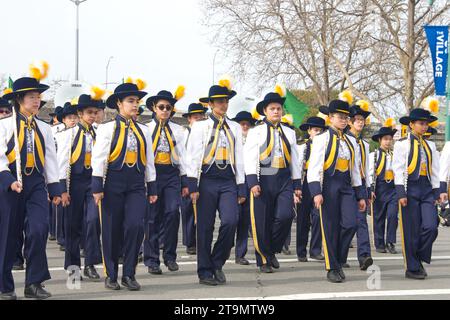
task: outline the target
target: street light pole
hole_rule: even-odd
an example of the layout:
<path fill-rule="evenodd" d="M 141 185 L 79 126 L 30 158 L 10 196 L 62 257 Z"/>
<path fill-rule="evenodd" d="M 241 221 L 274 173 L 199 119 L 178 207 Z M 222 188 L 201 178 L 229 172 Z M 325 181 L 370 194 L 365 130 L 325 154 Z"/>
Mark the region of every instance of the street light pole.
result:
<path fill-rule="evenodd" d="M 82 3 L 88 1 L 86 0 L 69 0 L 72 2 L 76 5 L 76 47 L 75 70 L 75 80 L 79 81 L 79 5 Z"/>
<path fill-rule="evenodd" d="M 107 63 L 106 68 L 106 74 L 105 89 L 109 88 L 108 87 L 108 75 L 109 67 L 111 60 L 115 57 L 111 56 L 110 56 Z"/>
<path fill-rule="evenodd" d="M 215 64 L 217 55 L 219 51 L 219 49 L 217 49 L 214 55 L 213 62 L 213 68 L 212 73 L 213 71 L 212 81 L 212 85 L 216 84 L 215 83 Z"/>

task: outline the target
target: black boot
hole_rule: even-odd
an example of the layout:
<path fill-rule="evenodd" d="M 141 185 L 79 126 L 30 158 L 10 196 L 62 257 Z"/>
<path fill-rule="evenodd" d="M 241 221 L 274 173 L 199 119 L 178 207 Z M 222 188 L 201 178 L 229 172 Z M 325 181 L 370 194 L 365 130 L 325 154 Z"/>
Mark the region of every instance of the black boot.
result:
<path fill-rule="evenodd" d="M 84 271 L 84 276 L 89 280 L 94 282 L 98 282 L 100 281 L 100 277 L 96 270 L 94 266 L 85 266 Z"/>
<path fill-rule="evenodd" d="M 224 272 L 221 270 L 215 270 L 214 273 L 214 277 L 216 280 L 218 284 L 225 284 L 226 282 L 226 278 Z"/>
<path fill-rule="evenodd" d="M 122 279 L 121 284 L 125 287 L 130 291 L 139 291 L 141 288 L 140 284 L 136 281 L 135 277 L 131 277 L 125 276 L 126 277 L 122 277 Z"/>
<path fill-rule="evenodd" d="M 158 266 L 152 266 L 148 267 L 148 273 L 150 274 L 157 275 L 161 275 L 162 273 L 162 271 L 160 267 Z"/>
<path fill-rule="evenodd" d="M 119 284 L 115 281 L 111 280 L 111 278 L 107 277 L 105 280 L 105 288 L 107 289 L 116 291 L 121 289 Z"/>
<path fill-rule="evenodd" d="M 329 282 L 334 283 L 342 283 L 343 280 L 339 274 L 340 273 L 336 270 L 330 270 L 329 272 L 328 270 L 327 278 Z"/>
<path fill-rule="evenodd" d="M 17 300 L 17 297 L 15 292 L 10 292 L 8 293 L 0 293 L 0 301 L 3 300 L 3 301 L 10 300 L 8 301 Z"/>
<path fill-rule="evenodd" d="M 261 273 L 272 273 L 274 272 L 271 265 L 267 264 L 265 264 L 259 267 Z"/>
<path fill-rule="evenodd" d="M 373 263 L 373 261 L 372 257 L 368 256 L 367 257 L 363 257 L 360 261 L 360 269 L 364 271 L 368 269 Z"/>
<path fill-rule="evenodd" d="M 169 271 L 174 272 L 179 270 L 179 267 L 176 261 L 169 261 L 164 265 L 166 265 Z"/>
<path fill-rule="evenodd" d="M 275 255 L 272 255 L 270 258 L 271 264 L 274 269 L 279 269 L 280 267 L 280 265 Z"/>
<path fill-rule="evenodd" d="M 415 272 L 411 271 L 406 271 L 405 273 L 405 277 L 410 279 L 419 280 L 423 280 L 425 279 L 425 275 L 422 272 L 418 271 Z"/>
<path fill-rule="evenodd" d="M 244 257 L 240 258 L 236 258 L 235 263 L 239 265 L 250 265 L 250 262 Z"/>
<path fill-rule="evenodd" d="M 387 249 L 390 254 L 397 254 L 396 247 L 395 249 L 395 244 L 391 243 L 387 243 Z"/>
<path fill-rule="evenodd" d="M 51 294 L 47 291 L 46 291 L 42 285 L 43 284 L 32 284 L 32 285 L 25 287 L 24 294 L 26 299 L 27 298 L 41 300 L 47 299 L 51 297 Z"/>

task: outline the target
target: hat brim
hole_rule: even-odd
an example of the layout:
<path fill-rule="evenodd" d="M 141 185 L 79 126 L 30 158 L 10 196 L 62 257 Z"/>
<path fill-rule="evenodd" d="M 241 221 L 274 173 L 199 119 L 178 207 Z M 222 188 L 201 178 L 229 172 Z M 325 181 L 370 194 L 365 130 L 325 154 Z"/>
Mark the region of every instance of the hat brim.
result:
<path fill-rule="evenodd" d="M 353 118 L 357 115 L 360 115 L 364 117 L 364 119 L 367 119 L 371 114 L 371 112 L 362 110 L 357 110 L 359 111 L 354 114 L 351 114 L 352 119 Z"/>
<path fill-rule="evenodd" d="M 270 99 L 264 100 L 258 103 L 256 107 L 256 111 L 262 116 L 265 116 L 264 112 L 264 108 L 265 108 L 271 103 L 279 103 L 283 106 L 285 102 L 286 98 L 273 98 L 275 99 Z"/>
<path fill-rule="evenodd" d="M 111 109 L 117 109 L 117 101 L 118 99 L 122 99 L 131 96 L 136 96 L 140 99 L 144 98 L 147 94 L 146 92 L 140 91 L 127 91 L 125 92 L 115 93 L 108 97 L 106 101 L 106 106 Z"/>
<path fill-rule="evenodd" d="M 320 106 L 319 108 L 319 112 L 323 113 L 321 114 L 329 115 L 329 108 L 326 106 Z"/>
<path fill-rule="evenodd" d="M 257 120 L 253 118 L 238 118 L 236 117 L 230 120 L 237 122 L 238 123 L 239 123 L 243 121 L 247 121 L 253 126 L 255 125 Z"/>
<path fill-rule="evenodd" d="M 426 121 L 429 123 L 436 121 L 438 118 L 434 116 L 416 118 L 416 117 L 405 116 L 401 118 L 400 117 L 399 122 L 403 125 L 408 125 L 412 122 L 415 121 Z"/>
<path fill-rule="evenodd" d="M 317 124 L 309 123 L 305 123 L 301 125 L 300 125 L 299 129 L 302 131 L 306 131 L 311 128 L 318 128 L 325 129 L 328 127 L 326 126 L 319 125 Z"/>
<path fill-rule="evenodd" d="M 5 96 L 1 97 L 7 100 L 12 100 L 16 98 L 19 94 L 22 94 L 30 92 L 35 92 L 42 93 L 46 91 L 51 87 L 47 86 L 49 85 L 39 84 L 39 86 L 34 88 L 26 88 L 15 91 L 9 93 L 4 95 Z"/>
<path fill-rule="evenodd" d="M 146 106 L 150 109 L 152 109 L 156 101 L 163 100 L 169 101 L 172 105 L 173 107 L 178 101 L 176 99 L 164 96 L 160 96 L 156 95 L 158 96 L 153 96 L 148 98 L 146 101 Z"/>
<path fill-rule="evenodd" d="M 231 99 L 237 95 L 237 92 L 233 90 L 228 94 L 220 95 L 216 95 L 208 97 L 200 98 L 199 101 L 203 103 L 208 103 L 213 100 L 216 99 L 226 98 Z"/>
<path fill-rule="evenodd" d="M 379 139 L 385 136 L 391 136 L 393 137 L 398 131 L 397 129 L 393 129 L 390 133 L 379 133 L 372 136 L 372 140 L 375 142 L 379 142 Z"/>
<path fill-rule="evenodd" d="M 182 114 L 183 117 L 186 118 L 190 116 L 190 115 L 199 114 L 204 114 L 206 113 L 208 109 L 206 108 L 203 109 L 205 110 L 195 110 L 195 111 Z"/>

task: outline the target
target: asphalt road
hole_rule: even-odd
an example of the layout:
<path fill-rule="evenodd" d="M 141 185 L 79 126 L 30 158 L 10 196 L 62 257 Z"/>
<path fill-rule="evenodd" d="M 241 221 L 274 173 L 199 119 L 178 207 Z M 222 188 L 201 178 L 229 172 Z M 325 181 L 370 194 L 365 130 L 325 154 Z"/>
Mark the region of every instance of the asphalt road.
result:
<path fill-rule="evenodd" d="M 48 258 L 52 279 L 44 284 L 53 295 L 52 299 L 65 299 L 69 300 L 88 299 L 206 299 L 345 299 L 450 299 L 450 228 L 439 227 L 439 235 L 434 246 L 432 265 L 426 267 L 429 277 L 422 281 L 405 279 L 402 254 L 393 255 L 373 253 L 375 272 L 368 273 L 359 270 L 356 258 L 356 249 L 351 249 L 349 255 L 351 268 L 345 270 L 347 277 L 346 283 L 332 284 L 327 282 L 323 263 L 315 262 L 299 263 L 295 254 L 295 224 L 293 224 L 291 249 L 292 255 L 277 255 L 282 267 L 273 274 L 260 274 L 255 266 L 253 243 L 249 238 L 249 252 L 246 257 L 253 263 L 249 266 L 239 266 L 234 263 L 234 259 L 229 261 L 224 269 L 228 281 L 226 285 L 214 287 L 199 286 L 196 271 L 196 257 L 187 255 L 184 247 L 180 245 L 178 249 L 180 269 L 178 272 L 170 272 L 162 265 L 163 275 L 157 276 L 148 274 L 144 265 L 140 264 L 137 269 L 137 279 L 143 287 L 140 292 L 130 292 L 124 289 L 115 292 L 104 290 L 103 282 L 97 283 L 82 281 L 79 289 L 67 289 L 67 273 L 63 270 L 64 254 L 54 242 L 48 242 Z M 23 291 L 24 271 L 16 271 L 14 275 L 16 282 L 16 289 L 19 299 L 23 299 Z M 99 274 L 103 267 L 98 266 Z M 233 250 L 231 257 L 235 258 Z"/>

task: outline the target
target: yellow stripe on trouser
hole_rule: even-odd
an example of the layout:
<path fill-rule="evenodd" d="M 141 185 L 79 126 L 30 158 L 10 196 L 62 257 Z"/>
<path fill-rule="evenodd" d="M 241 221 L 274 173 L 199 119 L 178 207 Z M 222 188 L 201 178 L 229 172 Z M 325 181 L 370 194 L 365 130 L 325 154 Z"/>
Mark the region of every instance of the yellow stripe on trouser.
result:
<path fill-rule="evenodd" d="M 403 220 L 402 211 L 403 211 L 399 200 L 399 225 L 400 233 L 402 244 L 402 252 L 404 260 L 404 264 L 405 270 L 407 270 L 407 266 L 406 251 L 404 237 L 404 233 Z"/>
<path fill-rule="evenodd" d="M 194 220 L 196 226 L 197 224 L 197 207 L 196 203 L 193 202 L 192 204 L 194 213 Z"/>
<path fill-rule="evenodd" d="M 99 218 L 101 230 L 101 234 L 103 235 L 104 229 L 103 231 L 102 216 L 102 200 L 100 200 L 98 205 L 99 213 Z M 107 271 L 104 256 L 103 241 L 101 241 L 102 260 L 104 274 L 107 278 Z"/>
<path fill-rule="evenodd" d="M 326 238 L 325 235 L 323 223 L 322 206 L 320 206 L 319 209 L 321 226 L 322 240 L 324 254 L 325 260 L 326 270 L 330 270 L 330 264 L 328 251 Z"/>
<path fill-rule="evenodd" d="M 372 237 L 373 247 L 376 248 L 375 233 L 375 229 L 374 222 L 375 224 L 374 214 L 374 210 L 373 203 L 374 199 L 373 198 L 371 202 L 370 200 L 370 207 L 371 205 L 370 211 L 371 209 L 371 221 L 372 227 L 371 225 L 372 233 Z M 371 197 L 371 195 L 368 196 Z"/>
<path fill-rule="evenodd" d="M 254 196 L 252 192 L 250 192 L 250 208 L 251 218 L 252 234 L 255 248 L 259 255 L 261 256 L 263 264 L 267 264 L 267 260 L 265 256 L 262 253 L 259 248 L 259 245 L 257 235 L 255 218 L 254 209 Z"/>

